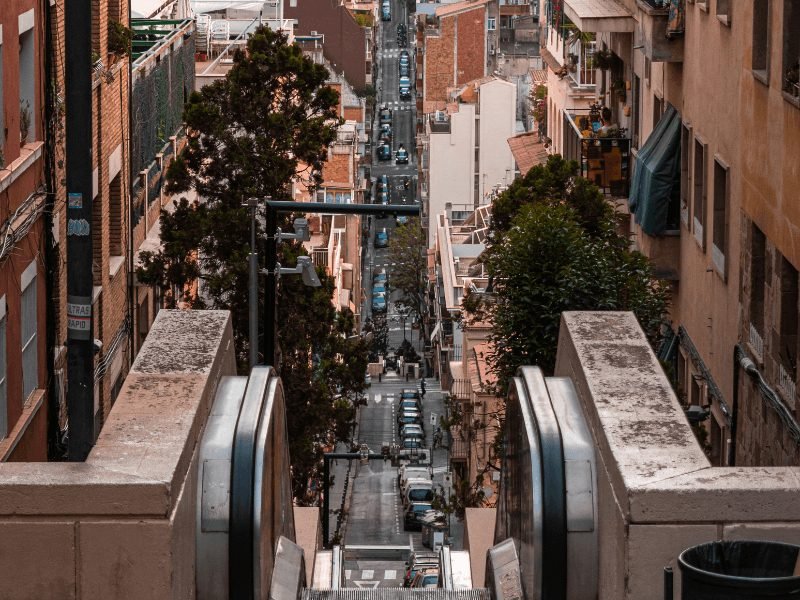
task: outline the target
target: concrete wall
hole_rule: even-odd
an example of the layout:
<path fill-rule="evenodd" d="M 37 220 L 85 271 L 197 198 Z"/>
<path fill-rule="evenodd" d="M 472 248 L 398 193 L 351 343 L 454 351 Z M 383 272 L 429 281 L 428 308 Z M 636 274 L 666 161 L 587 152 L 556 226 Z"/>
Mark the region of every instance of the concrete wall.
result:
<path fill-rule="evenodd" d="M 496 79 L 481 85 L 479 89 L 480 115 L 479 165 L 481 178 L 479 191 L 482 203 L 486 203 L 486 199 L 495 185 L 509 185 L 514 177 L 515 163 L 507 140 L 515 134 L 516 112 L 516 85 L 500 79 Z"/>
<path fill-rule="evenodd" d="M 458 112 L 450 115 L 450 133 L 431 133 L 429 142 L 430 170 L 428 215 L 433 217 L 444 211 L 447 203 L 453 204 L 456 210 L 464 210 L 465 205 L 472 207 L 474 203 L 473 196 L 475 132 L 475 106 L 468 104 L 460 104 Z M 434 243 L 435 228 L 429 227 L 428 247 L 432 247 Z"/>
<path fill-rule="evenodd" d="M 678 573 L 676 558 L 688 546 L 719 539 L 761 539 L 800 542 L 800 469 L 793 467 L 713 468 L 695 439 L 669 383 L 632 313 L 563 313 L 555 374 L 572 378 L 595 442 L 598 468 L 598 496 L 600 600 L 642 599 L 660 597 L 664 566 L 672 565 Z"/>
<path fill-rule="evenodd" d="M 197 447 L 220 377 L 236 374 L 230 314 L 225 311 L 161 311 L 123 386 L 116 403 L 95 446 L 85 463 L 8 463 L 0 465 L 0 597 L 11 600 L 101 598 L 127 600 L 131 598 L 165 599 L 194 597 Z M 41 557 L 47 556 L 47 568 L 42 568 Z"/>

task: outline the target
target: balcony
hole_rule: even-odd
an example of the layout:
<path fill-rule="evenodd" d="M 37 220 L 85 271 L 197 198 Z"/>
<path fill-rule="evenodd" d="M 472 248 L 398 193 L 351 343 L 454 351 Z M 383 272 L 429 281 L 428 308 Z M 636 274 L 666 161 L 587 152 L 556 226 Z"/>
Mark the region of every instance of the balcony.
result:
<path fill-rule="evenodd" d="M 452 426 L 450 430 L 450 460 L 466 461 L 469 454 L 469 441 L 467 436 L 460 426 Z"/>
<path fill-rule="evenodd" d="M 670 22 L 668 3 L 661 0 L 635 0 L 639 9 L 640 23 L 637 34 L 641 39 L 636 43 L 641 45 L 645 56 L 653 62 L 683 62 L 683 26 L 685 15 L 681 12 L 686 9 L 681 9 Z"/>
<path fill-rule="evenodd" d="M 453 400 L 462 401 L 467 401 L 471 400 L 472 388 L 471 381 L 468 379 L 454 379 L 450 389 L 450 395 Z"/>
<path fill-rule="evenodd" d="M 615 197 L 627 197 L 630 183 L 630 139 L 624 130 L 619 129 L 611 131 L 605 136 L 595 130 L 599 121 L 599 114 L 588 110 L 583 111 L 575 110 L 570 114 L 565 112 L 563 125 L 564 137 L 563 154 L 565 158 L 577 161 L 580 167 L 580 174 L 597 185 L 608 195 Z"/>

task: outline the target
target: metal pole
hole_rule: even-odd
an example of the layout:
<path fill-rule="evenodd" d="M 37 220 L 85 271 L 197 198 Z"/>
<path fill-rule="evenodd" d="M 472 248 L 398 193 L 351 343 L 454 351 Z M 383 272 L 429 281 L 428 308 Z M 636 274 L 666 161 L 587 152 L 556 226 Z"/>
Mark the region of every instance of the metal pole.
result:
<path fill-rule="evenodd" d="M 668 566 L 664 568 L 664 600 L 673 600 L 674 595 L 673 582 L 673 572 L 672 567 Z"/>
<path fill-rule="evenodd" d="M 91 28 L 92 18 L 91 3 L 71 1 L 64 4 L 65 28 L 65 54 L 68 58 L 65 67 L 66 117 L 66 152 L 67 160 L 66 177 L 67 201 L 67 315 L 68 423 L 69 428 L 68 457 L 70 461 L 84 461 L 94 442 L 94 357 L 92 299 L 93 284 L 92 211 L 93 188 L 92 181 L 93 162 L 92 155 L 92 109 Z"/>
<path fill-rule="evenodd" d="M 249 264 L 249 365 L 251 369 L 258 364 L 258 261 L 258 252 L 256 244 L 256 220 L 257 198 L 249 198 L 245 205 L 250 207 L 251 229 Z"/>
<path fill-rule="evenodd" d="M 277 277 L 275 272 L 277 264 L 277 240 L 275 239 L 277 230 L 277 209 L 272 206 L 270 200 L 267 198 L 266 223 L 266 267 L 267 271 L 265 289 L 265 310 L 264 337 L 265 341 L 263 354 L 265 363 L 274 367 L 277 371 L 279 367 L 276 358 L 278 354 L 276 344 L 276 308 Z"/>
<path fill-rule="evenodd" d="M 322 517 L 323 537 L 323 548 L 328 548 L 329 528 L 329 457 L 324 454 L 323 485 L 323 513 Z"/>

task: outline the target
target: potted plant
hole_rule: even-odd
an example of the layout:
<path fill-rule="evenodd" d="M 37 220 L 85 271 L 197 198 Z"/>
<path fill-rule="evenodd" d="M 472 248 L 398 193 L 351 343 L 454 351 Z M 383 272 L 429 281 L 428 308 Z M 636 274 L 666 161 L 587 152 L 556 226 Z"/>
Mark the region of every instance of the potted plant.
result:
<path fill-rule="evenodd" d="M 624 103 L 626 100 L 626 84 L 624 80 L 620 79 L 616 79 L 612 81 L 610 89 L 615 93 L 620 101 Z"/>
<path fill-rule="evenodd" d="M 23 145 L 27 143 L 30 132 L 31 122 L 31 115 L 30 104 L 27 100 L 20 103 L 20 138 Z"/>
<path fill-rule="evenodd" d="M 119 21 L 114 20 L 110 20 L 108 31 L 108 49 L 110 53 L 116 56 L 126 56 L 130 54 L 133 35 L 132 30 Z"/>
<path fill-rule="evenodd" d="M 598 69 L 603 70 L 608 70 L 612 67 L 614 59 L 613 53 L 607 50 L 600 50 L 594 53 L 593 60 L 593 66 Z"/>

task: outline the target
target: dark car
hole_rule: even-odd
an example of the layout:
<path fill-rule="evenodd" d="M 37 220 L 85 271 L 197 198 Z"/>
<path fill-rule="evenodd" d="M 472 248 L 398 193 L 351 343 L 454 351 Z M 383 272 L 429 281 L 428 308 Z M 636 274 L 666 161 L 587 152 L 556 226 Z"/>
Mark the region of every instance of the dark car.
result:
<path fill-rule="evenodd" d="M 397 45 L 402 48 L 406 47 L 407 45 L 407 40 L 405 36 L 398 36 L 397 39 Z"/>
<path fill-rule="evenodd" d="M 391 124 L 392 120 L 392 111 L 388 107 L 384 107 L 380 109 L 379 116 L 379 120 L 380 124 L 388 123 Z"/>
<path fill-rule="evenodd" d="M 424 515 L 426 511 L 433 509 L 430 503 L 411 503 L 407 508 L 404 515 L 404 530 L 421 530 L 421 523 L 419 519 Z"/>
<path fill-rule="evenodd" d="M 384 248 L 388 246 L 388 234 L 385 228 L 377 232 L 376 231 L 374 246 L 377 248 Z"/>
<path fill-rule="evenodd" d="M 376 198 L 376 203 L 383 205 L 389 205 L 389 192 L 385 188 L 381 188 L 381 190 L 377 193 Z"/>
<path fill-rule="evenodd" d="M 392 128 L 390 123 L 382 123 L 380 126 L 380 130 L 379 137 L 386 139 L 391 140 L 392 136 Z"/>
<path fill-rule="evenodd" d="M 405 35 L 406 31 L 406 28 L 404 24 L 401 23 L 397 25 L 397 34 L 400 35 Z"/>
<path fill-rule="evenodd" d="M 391 160 L 391 148 L 389 144 L 381 144 L 377 150 L 377 154 L 378 160 L 383 161 Z"/>
<path fill-rule="evenodd" d="M 376 313 L 386 312 L 386 299 L 384 295 L 377 295 L 372 297 L 372 311 Z"/>
<path fill-rule="evenodd" d="M 407 64 L 400 64 L 399 69 L 399 75 L 402 77 L 409 77 L 410 75 L 410 66 Z"/>
<path fill-rule="evenodd" d="M 402 144 L 401 144 L 396 152 L 395 157 L 395 164 L 409 164 L 409 156 L 408 152 Z"/>

